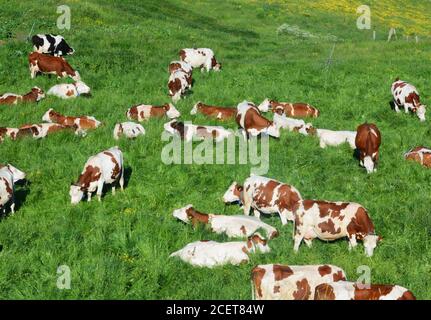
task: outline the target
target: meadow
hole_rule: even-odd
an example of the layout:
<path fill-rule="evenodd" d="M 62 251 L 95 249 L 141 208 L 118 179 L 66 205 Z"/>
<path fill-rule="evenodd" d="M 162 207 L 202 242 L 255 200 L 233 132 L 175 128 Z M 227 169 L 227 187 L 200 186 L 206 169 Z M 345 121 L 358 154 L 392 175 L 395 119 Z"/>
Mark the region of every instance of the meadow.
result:
<path fill-rule="evenodd" d="M 32 48 L 27 39 L 28 33 L 61 33 L 76 51 L 68 60 L 92 89 L 92 97 L 65 101 L 50 96 L 37 104 L 26 104 L 0 108 L 0 126 L 16 127 L 26 123 L 39 123 L 49 107 L 68 115 L 92 115 L 106 124 L 83 138 L 62 131 L 39 141 L 28 138 L 0 143 L 0 163 L 8 162 L 27 173 L 27 183 L 17 186 L 17 213 L 0 218 L 0 299 L 251 299 L 250 272 L 254 265 L 266 263 L 307 264 L 334 264 L 344 269 L 351 280 L 358 278 L 357 268 L 364 265 L 370 268 L 372 282 L 398 284 L 408 288 L 420 299 L 431 299 L 431 171 L 403 159 L 403 154 L 416 145 L 431 146 L 430 113 L 422 124 L 414 115 L 396 114 L 390 107 L 390 87 L 396 76 L 413 83 L 418 89 L 425 104 L 431 105 L 430 64 L 431 54 L 429 24 L 424 18 L 431 15 L 431 3 L 427 1 L 366 1 L 371 6 L 372 30 L 359 30 L 356 26 L 358 1 L 198 1 L 161 0 L 129 1 L 96 0 L 32 1 L 0 0 L 0 92 L 26 93 L 35 85 L 47 90 L 54 84 L 67 81 L 45 76 L 30 79 L 27 57 Z M 124 121 L 127 108 L 137 103 L 160 104 L 170 101 L 167 95 L 168 63 L 178 58 L 178 50 L 185 47 L 211 47 L 224 67 L 220 73 L 201 73 L 195 70 L 193 91 L 176 104 L 184 119 L 199 124 L 217 124 L 200 115 L 192 116 L 188 113 L 197 101 L 224 106 L 234 106 L 245 99 L 259 103 L 267 97 L 283 101 L 304 101 L 319 108 L 322 116 L 312 120 L 314 127 L 338 130 L 352 130 L 365 121 L 376 123 L 382 134 L 381 159 L 376 173 L 369 175 L 359 165 L 348 145 L 320 150 L 318 139 L 284 131 L 280 139 L 270 141 L 270 166 L 267 176 L 294 185 L 306 199 L 356 201 L 367 208 L 383 240 L 371 258 L 365 257 L 361 242 L 356 250 L 349 252 L 345 240 L 327 243 L 315 239 L 311 250 L 303 245 L 297 254 L 293 253 L 292 223 L 282 227 L 278 216 L 261 218 L 280 230 L 280 236 L 270 242 L 271 254 L 253 255 L 248 265 L 219 267 L 211 270 L 194 268 L 176 259 L 168 259 L 169 254 L 190 242 L 202 239 L 227 241 L 226 237 L 214 234 L 202 227 L 195 230 L 172 217 L 172 211 L 190 203 L 203 212 L 240 214 L 238 206 L 225 206 L 221 197 L 233 180 L 241 182 L 250 175 L 250 165 L 166 165 L 161 161 L 163 118 L 145 122 L 146 135 L 135 140 L 114 140 L 111 133 L 116 122 Z M 76 206 L 70 204 L 69 185 L 77 179 L 88 157 L 114 145 L 123 150 L 127 175 L 125 191 L 105 195 L 102 202 L 83 202 Z M 71 7 L 71 30 L 57 29 L 57 6 L 62 4 Z M 71 289 L 57 289 L 57 267 L 67 265 L 71 271 Z M 292 25 L 316 37 L 276 31 L 284 24 Z M 386 42 L 391 25 L 397 28 L 398 40 Z M 419 43 L 403 37 L 414 34 L 419 35 Z M 223 124 L 236 130 L 234 121 Z M 373 41 L 371 31 L 376 29 L 377 39 Z"/>

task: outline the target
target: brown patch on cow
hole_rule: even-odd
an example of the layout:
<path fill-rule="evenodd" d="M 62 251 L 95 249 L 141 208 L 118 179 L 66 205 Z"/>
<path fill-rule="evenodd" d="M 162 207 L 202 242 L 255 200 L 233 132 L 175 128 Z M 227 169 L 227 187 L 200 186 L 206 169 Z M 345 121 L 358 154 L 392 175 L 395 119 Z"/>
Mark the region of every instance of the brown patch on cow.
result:
<path fill-rule="evenodd" d="M 323 276 L 330 274 L 332 272 L 332 268 L 331 267 L 327 265 L 323 265 L 318 267 L 318 271 L 321 277 L 325 277 Z"/>
<path fill-rule="evenodd" d="M 413 104 L 414 107 L 417 108 L 420 106 L 420 99 L 417 93 L 416 92 L 412 92 L 407 96 L 405 98 L 405 102 Z"/>
<path fill-rule="evenodd" d="M 232 107 L 223 107 L 207 105 L 200 102 L 197 106 L 197 110 L 201 113 L 209 117 L 213 117 L 218 119 L 221 120 L 227 120 L 234 119 L 237 113 L 237 109 Z"/>
<path fill-rule="evenodd" d="M 252 269 L 252 281 L 255 287 L 258 296 L 261 297 L 263 296 L 262 292 L 261 283 L 262 285 L 262 280 L 265 274 L 266 270 L 262 268 L 258 267 L 256 267 Z"/>
<path fill-rule="evenodd" d="M 73 90 L 69 90 L 66 92 L 66 96 L 70 96 L 69 97 L 74 95 L 74 91 Z"/>
<path fill-rule="evenodd" d="M 278 189 L 279 191 L 278 197 L 274 202 L 277 207 L 281 210 L 286 209 L 291 212 L 296 212 L 298 209 L 300 204 L 300 200 L 301 200 L 300 196 L 297 192 L 292 189 L 292 187 L 286 184 L 282 184 L 280 188 Z"/>
<path fill-rule="evenodd" d="M 359 157 L 362 162 L 366 156 L 370 156 L 375 163 L 377 163 L 379 155 L 379 149 L 381 142 L 381 134 L 379 130 L 375 124 L 364 123 L 357 127 L 357 132 L 355 142 L 356 147 L 359 151 Z M 373 130 L 377 134 L 375 135 L 373 134 Z M 377 155 L 373 156 L 374 152 Z"/>
<path fill-rule="evenodd" d="M 5 98 L 1 98 L 1 95 L 0 98 L 0 105 L 3 104 L 10 104 L 10 105 L 14 104 L 19 101 L 22 97 L 18 95 L 10 95 Z"/>
<path fill-rule="evenodd" d="M 315 201 L 318 205 L 319 209 L 319 215 L 321 218 L 325 217 L 329 215 L 333 218 L 339 217 L 341 213 L 341 211 L 345 209 L 349 204 L 350 203 L 345 203 L 337 204 L 332 202 L 322 201 Z"/>
<path fill-rule="evenodd" d="M 13 194 L 13 190 L 7 179 L 3 177 L 4 178 L 2 178 L 5 184 L 6 192 L 11 195 Z"/>
<path fill-rule="evenodd" d="M 352 217 L 351 222 L 347 226 L 347 233 L 350 238 L 353 234 L 357 239 L 361 240 L 367 235 L 376 233 L 375 232 L 374 226 L 367 212 L 363 207 L 359 207 L 354 217 Z"/>
<path fill-rule="evenodd" d="M 101 175 L 101 173 L 100 168 L 89 165 L 89 166 L 85 167 L 84 172 L 79 176 L 78 180 L 77 185 L 81 187 L 81 190 L 86 191 L 89 187 L 91 182 L 93 182 L 98 181 Z"/>
<path fill-rule="evenodd" d="M 150 110 L 150 116 L 153 117 L 162 117 L 166 115 L 166 112 L 170 109 L 169 104 L 165 104 L 167 105 L 159 106 L 152 106 Z"/>
<path fill-rule="evenodd" d="M 138 120 L 138 111 L 137 106 L 134 106 L 130 108 L 127 113 L 128 113 L 128 114 L 131 119 Z"/>
<path fill-rule="evenodd" d="M 186 57 L 186 53 L 185 51 L 181 49 L 179 52 L 180 60 L 183 61 L 184 61 Z"/>
<path fill-rule="evenodd" d="M 177 92 L 181 91 L 181 80 L 179 78 L 175 78 L 174 80 L 169 82 L 168 85 L 169 91 L 170 89 L 170 94 L 168 95 L 172 96 L 176 94 Z"/>
<path fill-rule="evenodd" d="M 307 279 L 306 280 L 305 278 L 300 281 L 298 281 L 296 282 L 297 290 L 293 292 L 294 301 L 295 300 L 308 300 L 311 294 L 311 289 Z"/>
<path fill-rule="evenodd" d="M 312 117 L 317 117 L 320 113 L 318 109 L 306 103 L 299 102 L 293 103 L 284 103 L 271 100 L 270 105 L 273 112 L 277 112 L 281 107 L 284 113 L 289 117 L 297 118 Z"/>
<path fill-rule="evenodd" d="M 274 277 L 275 281 L 279 281 L 289 277 L 289 276 L 293 275 L 294 272 L 293 271 L 290 267 L 282 265 L 275 264 L 273 265 L 273 269 Z"/>
<path fill-rule="evenodd" d="M 73 77 L 76 76 L 76 72 L 74 70 L 64 58 L 47 55 L 36 52 L 31 52 L 28 58 L 29 64 L 33 66 L 37 66 L 40 72 L 45 73 L 51 73 L 55 72 L 58 77 L 64 77 L 64 75 Z"/>
<path fill-rule="evenodd" d="M 277 231 L 273 231 L 270 236 L 269 238 L 270 240 L 275 238 L 279 236 L 279 232 Z"/>
<path fill-rule="evenodd" d="M 273 291 L 274 295 L 276 293 L 280 293 L 280 286 L 274 286 Z"/>
<path fill-rule="evenodd" d="M 335 295 L 333 287 L 329 284 L 323 283 L 325 284 L 321 284 L 316 287 L 315 290 L 314 300 L 335 300 Z"/>
<path fill-rule="evenodd" d="M 187 217 L 191 220 L 193 226 L 195 226 L 199 223 L 201 223 L 208 224 L 209 220 L 209 218 L 208 214 L 202 213 L 196 210 L 192 207 L 186 210 Z"/>
<path fill-rule="evenodd" d="M 111 152 L 105 151 L 103 153 L 111 158 L 112 163 L 113 161 L 114 167 L 111 174 L 111 179 L 115 179 L 119 177 L 121 169 L 118 162 L 115 158 L 113 154 Z"/>
<path fill-rule="evenodd" d="M 318 224 L 318 226 L 320 229 L 322 233 L 329 233 L 333 235 L 339 234 L 341 232 L 341 228 L 339 227 L 336 231 L 334 222 L 330 219 L 326 221 Z"/>
<path fill-rule="evenodd" d="M 196 130 L 196 134 L 198 137 L 209 138 L 216 138 L 219 134 L 217 130 L 209 129 L 207 127 L 203 126 L 197 126 Z"/>
<path fill-rule="evenodd" d="M 337 271 L 337 272 L 333 274 L 333 281 L 336 282 L 341 281 L 345 281 L 346 279 L 342 271 L 338 270 L 340 271 Z"/>
<path fill-rule="evenodd" d="M 242 247 L 242 253 L 243 251 L 246 255 L 247 254 L 249 253 L 249 249 L 248 251 L 247 247 L 243 246 L 245 247 Z M 248 244 L 246 245 L 248 246 Z"/>
<path fill-rule="evenodd" d="M 52 124 L 50 125 L 49 126 L 47 132 L 48 134 L 51 133 L 57 132 L 62 130 L 66 129 L 66 127 L 62 125 L 58 124 Z"/>
<path fill-rule="evenodd" d="M 402 88 L 407 85 L 405 82 L 398 82 L 400 83 L 395 83 L 394 86 L 394 91 L 399 88 Z M 400 81 L 398 80 L 400 79 L 396 80 L 396 81 Z"/>
<path fill-rule="evenodd" d="M 252 106 L 245 112 L 244 119 L 244 129 L 247 131 L 251 129 L 254 129 L 259 131 L 272 125 L 272 122 L 267 119 L 261 115 L 259 110 L 256 107 Z M 236 120 L 237 124 L 241 126 L 240 122 L 241 116 L 242 115 L 237 114 Z"/>
<path fill-rule="evenodd" d="M 379 298 L 388 294 L 393 290 L 394 286 L 392 285 L 370 285 L 370 288 L 365 288 L 361 289 L 356 285 L 358 284 L 354 284 L 354 300 L 379 300 Z"/>
<path fill-rule="evenodd" d="M 244 225 L 242 225 L 240 229 L 243 234 L 246 235 L 247 234 L 246 229 Z"/>
<path fill-rule="evenodd" d="M 405 291 L 401 297 L 396 300 L 416 300 L 416 298 L 411 291 Z"/>

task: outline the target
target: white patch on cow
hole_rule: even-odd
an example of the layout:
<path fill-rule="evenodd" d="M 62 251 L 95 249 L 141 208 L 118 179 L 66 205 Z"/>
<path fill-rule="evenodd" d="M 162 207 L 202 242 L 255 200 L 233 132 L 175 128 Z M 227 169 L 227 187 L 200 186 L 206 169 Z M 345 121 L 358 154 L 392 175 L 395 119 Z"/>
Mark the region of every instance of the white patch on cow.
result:
<path fill-rule="evenodd" d="M 371 157 L 372 156 L 366 156 L 363 161 L 363 165 L 368 173 L 372 173 L 375 169 L 374 168 L 375 165 Z"/>

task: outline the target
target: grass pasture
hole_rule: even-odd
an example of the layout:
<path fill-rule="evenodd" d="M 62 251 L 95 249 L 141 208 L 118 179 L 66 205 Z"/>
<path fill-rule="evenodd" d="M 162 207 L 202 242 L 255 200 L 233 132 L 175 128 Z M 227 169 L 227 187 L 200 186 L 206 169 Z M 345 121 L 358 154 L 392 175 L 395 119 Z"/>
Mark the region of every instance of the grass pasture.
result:
<path fill-rule="evenodd" d="M 397 76 L 416 85 L 425 104 L 431 105 L 431 45 L 427 16 L 431 16 L 431 1 L 367 1 L 371 8 L 372 27 L 377 33 L 377 41 L 372 41 L 372 30 L 357 30 L 356 25 L 358 1 L 181 1 L 177 0 L 113 1 L 109 0 L 21 1 L 0 0 L 0 92 L 26 93 L 35 84 L 47 91 L 54 84 L 66 81 L 44 76 L 31 80 L 26 59 L 32 47 L 25 39 L 29 32 L 62 34 L 76 51 L 68 60 L 92 89 L 93 98 L 64 101 L 50 96 L 36 105 L 1 106 L 0 126 L 16 127 L 25 123 L 38 123 L 49 107 L 68 115 L 92 115 L 106 124 L 82 138 L 69 133 L 58 133 L 39 141 L 28 138 L 13 142 L 6 139 L 0 146 L 0 163 L 8 162 L 27 173 L 28 184 L 17 186 L 17 213 L 0 219 L 0 299 L 251 299 L 250 270 L 257 263 L 311 264 L 328 263 L 344 268 L 350 280 L 357 279 L 357 266 L 370 266 L 372 283 L 394 283 L 409 288 L 420 299 L 431 299 L 431 171 L 403 160 L 403 154 L 412 147 L 419 145 L 431 146 L 431 113 L 423 124 L 413 115 L 397 114 L 390 109 L 390 85 Z M 171 217 L 172 210 L 190 203 L 203 212 L 239 214 L 238 206 L 224 206 L 221 197 L 233 180 L 242 181 L 250 174 L 250 165 L 164 165 L 161 160 L 163 119 L 145 122 L 146 135 L 135 140 L 113 140 L 112 131 L 116 122 L 126 121 L 125 112 L 131 105 L 141 103 L 161 104 L 167 102 L 167 67 L 183 47 L 210 47 L 224 66 L 220 73 L 194 73 L 194 87 L 189 95 L 176 104 L 184 119 L 199 124 L 217 124 L 212 120 L 188 114 L 198 100 L 211 104 L 232 106 L 245 99 L 259 103 L 267 97 L 285 101 L 305 101 L 320 109 L 321 117 L 312 120 L 314 127 L 338 130 L 352 130 L 365 121 L 376 123 L 382 133 L 381 159 L 377 172 L 368 176 L 347 145 L 321 150 L 317 139 L 283 131 L 281 140 L 270 140 L 270 167 L 267 176 L 295 185 L 304 198 L 355 201 L 368 209 L 378 232 L 384 239 L 371 258 L 365 257 L 361 242 L 355 251 L 348 252 L 346 240 L 327 243 L 315 239 L 311 250 L 303 244 L 298 254 L 293 254 L 292 223 L 282 228 L 279 217 L 263 217 L 264 221 L 279 228 L 281 236 L 270 242 L 272 252 L 265 255 L 253 255 L 248 265 L 221 267 L 203 271 L 167 257 L 170 253 L 193 241 L 204 239 L 227 241 L 226 237 L 213 234 L 204 228 L 193 229 Z M 123 150 L 128 179 L 124 193 L 106 194 L 101 203 L 94 201 L 70 206 L 69 184 L 76 179 L 88 157 L 116 144 Z M 72 17 L 70 30 L 57 30 L 57 5 L 70 5 Z M 59 265 L 68 265 L 71 271 L 71 290 L 59 290 L 56 285 Z M 276 31 L 283 24 L 294 25 L 316 36 L 312 38 Z M 397 27 L 398 40 L 386 42 L 390 26 Z M 224 126 L 235 129 L 235 122 L 226 122 Z M 334 47 L 331 64 L 326 63 Z M 419 35 L 419 43 L 412 40 L 413 35 Z M 406 13 L 396 9 L 402 4 Z"/>

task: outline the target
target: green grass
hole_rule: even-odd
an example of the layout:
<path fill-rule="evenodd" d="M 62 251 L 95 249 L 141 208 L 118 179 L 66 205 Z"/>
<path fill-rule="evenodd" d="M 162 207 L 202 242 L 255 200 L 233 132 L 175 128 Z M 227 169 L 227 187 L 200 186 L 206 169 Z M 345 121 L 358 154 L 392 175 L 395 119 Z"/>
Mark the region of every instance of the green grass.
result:
<path fill-rule="evenodd" d="M 93 89 L 93 98 L 63 101 L 51 96 L 36 105 L 2 106 L 0 112 L 0 126 L 18 126 L 25 123 L 38 123 L 48 107 L 69 115 L 92 114 L 107 125 L 81 138 L 64 132 L 39 140 L 6 141 L 0 145 L 1 163 L 9 162 L 27 173 L 29 184 L 17 187 L 19 211 L 0 220 L 0 297 L 15 299 L 250 299 L 251 295 L 249 277 L 251 268 L 258 263 L 312 264 L 329 263 L 342 267 L 352 281 L 357 278 L 356 267 L 369 265 L 373 283 L 393 283 L 408 287 L 420 299 L 431 299 L 431 211 L 431 171 L 403 160 L 402 154 L 415 145 L 431 145 L 430 119 L 421 124 L 415 116 L 394 113 L 389 107 L 391 82 L 398 76 L 415 84 L 420 91 L 424 102 L 430 104 L 430 40 L 422 37 L 418 44 L 401 40 L 388 43 L 384 39 L 389 27 L 377 23 L 378 41 L 371 41 L 371 31 L 357 31 L 355 10 L 350 17 L 312 9 L 301 11 L 297 5 L 241 1 L 218 3 L 211 1 L 147 1 L 143 2 L 125 1 L 0 1 L 0 39 L 6 42 L 0 46 L 0 92 L 27 92 L 34 84 L 45 89 L 61 81 L 45 76 L 30 80 L 27 59 L 32 46 L 23 40 L 35 23 L 33 33 L 61 33 L 77 52 L 67 60 L 80 71 L 83 80 Z M 281 230 L 281 236 L 269 243 L 273 251 L 266 255 L 254 255 L 248 265 L 219 267 L 212 270 L 194 268 L 167 256 L 172 252 L 198 239 L 228 240 L 201 228 L 195 230 L 171 217 L 172 210 L 190 203 L 203 212 L 239 214 L 239 207 L 224 205 L 220 198 L 233 180 L 242 181 L 249 175 L 251 165 L 164 165 L 161 161 L 163 120 L 152 120 L 143 124 L 148 134 L 133 141 L 111 139 L 114 123 L 126 120 L 124 111 L 134 103 L 167 103 L 167 64 L 176 58 L 180 47 L 211 47 L 223 65 L 223 72 L 204 74 L 195 71 L 193 92 L 176 105 L 186 119 L 201 124 L 215 124 L 201 116 L 193 117 L 188 113 L 196 101 L 229 106 L 246 99 L 259 103 L 266 97 L 287 101 L 305 101 L 319 108 L 322 116 L 312 122 L 320 128 L 352 130 L 365 121 L 376 123 L 382 132 L 381 160 L 377 173 L 368 176 L 347 147 L 320 149 L 317 139 L 284 132 L 280 140 L 270 140 L 270 168 L 267 175 L 296 186 L 304 198 L 355 201 L 367 207 L 378 231 L 385 238 L 371 259 L 364 256 L 362 244 L 353 252 L 347 251 L 347 241 L 327 243 L 316 240 L 312 249 L 302 246 L 298 254 L 293 254 L 292 224 L 283 227 L 276 216 L 262 218 Z M 131 173 L 124 193 L 106 194 L 102 202 L 81 203 L 72 208 L 68 194 L 70 182 L 76 180 L 88 156 L 118 144 L 124 153 L 125 165 Z M 282 23 L 295 24 L 305 30 L 321 35 L 332 34 L 344 40 L 336 43 L 332 64 L 328 70 L 324 67 L 333 44 L 329 42 L 294 38 L 288 35 L 277 35 L 276 30 Z M 56 5 L 69 4 L 72 11 L 71 31 L 56 29 Z M 71 290 L 57 290 L 57 267 L 64 264 L 72 268 Z M 236 128 L 235 122 L 227 122 L 226 127 Z M 431 4 L 423 9 L 431 13 Z"/>

